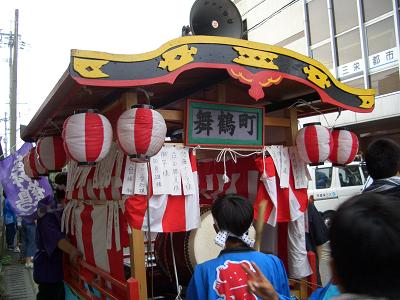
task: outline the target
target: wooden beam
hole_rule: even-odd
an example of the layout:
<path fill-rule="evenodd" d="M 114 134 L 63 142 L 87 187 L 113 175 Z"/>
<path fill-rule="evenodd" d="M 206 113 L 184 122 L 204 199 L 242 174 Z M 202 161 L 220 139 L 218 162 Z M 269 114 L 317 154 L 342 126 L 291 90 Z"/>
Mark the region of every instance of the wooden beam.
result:
<path fill-rule="evenodd" d="M 132 232 L 130 238 L 130 251 L 131 256 L 130 260 L 131 264 L 131 277 L 135 278 L 139 283 L 139 288 L 140 300 L 147 300 L 147 282 L 145 262 L 144 237 L 144 235 L 142 231 L 136 229 L 132 229 Z"/>
<path fill-rule="evenodd" d="M 295 141 L 298 130 L 298 124 L 297 113 L 296 108 L 293 107 L 288 109 L 286 114 L 288 115 L 290 122 L 290 127 L 288 128 L 286 132 L 287 142 L 287 146 L 293 146 L 295 145 Z"/>
<path fill-rule="evenodd" d="M 121 97 L 122 101 L 124 101 L 125 105 L 125 109 L 127 110 L 131 108 L 131 106 L 138 103 L 138 100 L 137 93 L 133 91 L 127 91 L 129 92 L 125 92 Z"/>
<path fill-rule="evenodd" d="M 288 118 L 269 117 L 264 117 L 264 126 L 281 127 L 289 127 L 291 126 L 290 119 Z"/>
<path fill-rule="evenodd" d="M 165 120 L 166 121 L 179 123 L 183 123 L 184 117 L 183 111 L 175 110 L 169 110 L 161 109 L 157 109 L 158 112 L 162 115 Z"/>

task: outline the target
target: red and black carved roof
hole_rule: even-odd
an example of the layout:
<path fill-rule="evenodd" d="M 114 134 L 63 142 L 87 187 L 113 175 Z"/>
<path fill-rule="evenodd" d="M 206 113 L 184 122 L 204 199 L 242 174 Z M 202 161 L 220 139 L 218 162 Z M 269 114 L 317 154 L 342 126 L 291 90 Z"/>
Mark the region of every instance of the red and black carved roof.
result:
<path fill-rule="evenodd" d="M 342 83 L 334 78 L 325 66 L 315 60 L 284 48 L 232 38 L 209 36 L 187 36 L 170 41 L 154 51 L 142 54 L 122 55 L 91 51 L 72 50 L 70 66 L 22 134 L 25 139 L 37 137 L 40 131 L 43 136 L 55 131 L 50 125 L 59 124 L 75 110 L 87 108 L 102 109 L 117 99 L 120 94 L 129 89 L 142 88 L 151 93 L 151 104 L 157 107 L 176 107 L 178 102 L 205 91 L 210 87 L 218 83 L 227 84 L 227 102 L 264 105 L 267 112 L 291 106 L 300 100 L 312 103 L 325 112 L 333 111 L 339 107 L 356 112 L 371 112 L 374 107 L 374 91 L 370 89 L 356 89 Z M 300 116 L 315 114 L 313 110 L 305 106 L 298 110 Z"/>

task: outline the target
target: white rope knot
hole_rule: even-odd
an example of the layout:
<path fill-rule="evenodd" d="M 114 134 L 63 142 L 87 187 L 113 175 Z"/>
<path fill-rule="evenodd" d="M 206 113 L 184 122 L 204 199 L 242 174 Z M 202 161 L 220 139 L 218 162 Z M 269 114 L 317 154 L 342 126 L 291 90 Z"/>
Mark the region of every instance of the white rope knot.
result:
<path fill-rule="evenodd" d="M 194 155 L 196 155 L 196 150 L 201 149 L 201 147 L 202 146 L 198 145 L 196 146 L 192 149 L 193 156 Z"/>
<path fill-rule="evenodd" d="M 220 230 L 216 236 L 214 240 L 215 244 L 223 248 L 225 248 L 226 242 L 229 236 L 237 238 L 244 242 L 244 243 L 250 247 L 253 247 L 255 242 L 255 241 L 248 236 L 248 232 L 245 232 L 242 236 L 238 236 L 226 230 Z"/>
<path fill-rule="evenodd" d="M 221 160 L 223 161 L 224 169 L 223 179 L 224 183 L 226 183 L 230 182 L 230 180 L 228 176 L 227 177 L 226 162 L 226 153 L 230 153 L 229 154 L 234 162 L 237 163 L 237 159 L 236 154 L 238 154 L 236 151 L 232 150 L 229 148 L 223 148 L 217 156 L 216 161 L 217 162 L 221 162 Z"/>
<path fill-rule="evenodd" d="M 179 285 L 178 289 L 178 293 L 175 299 L 176 300 L 182 300 L 181 295 L 183 289 L 181 285 Z"/>

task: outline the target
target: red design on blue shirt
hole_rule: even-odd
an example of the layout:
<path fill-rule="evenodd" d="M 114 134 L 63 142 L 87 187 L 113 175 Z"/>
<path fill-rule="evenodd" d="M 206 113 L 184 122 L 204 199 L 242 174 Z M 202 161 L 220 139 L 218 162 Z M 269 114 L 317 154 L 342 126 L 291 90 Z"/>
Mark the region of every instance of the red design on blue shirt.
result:
<path fill-rule="evenodd" d="M 246 260 L 238 261 L 232 261 L 228 260 L 222 265 L 218 266 L 216 270 L 217 274 L 216 279 L 214 282 L 214 289 L 218 295 L 224 299 L 242 299 L 257 300 L 256 296 L 248 292 L 247 283 L 247 275 L 243 269 L 241 268 L 241 264 L 244 264 L 251 269 L 252 269 L 250 262 Z"/>

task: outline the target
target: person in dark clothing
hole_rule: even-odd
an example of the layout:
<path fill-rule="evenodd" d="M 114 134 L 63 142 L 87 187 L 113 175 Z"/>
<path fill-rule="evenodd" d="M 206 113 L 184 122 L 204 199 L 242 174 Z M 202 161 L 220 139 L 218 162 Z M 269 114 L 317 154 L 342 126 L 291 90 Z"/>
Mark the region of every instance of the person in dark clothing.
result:
<path fill-rule="evenodd" d="M 321 278 L 319 270 L 319 263 L 321 260 L 322 251 L 322 247 L 329 239 L 328 233 L 328 229 L 325 224 L 321 215 L 315 207 L 314 202 L 313 196 L 310 196 L 307 210 L 308 224 L 308 233 L 306 230 L 306 250 L 309 251 L 314 252 L 316 256 L 317 281 L 318 285 L 321 285 Z"/>
<path fill-rule="evenodd" d="M 13 210 L 12 209 L 8 199 L 7 198 L 5 193 L 3 190 L 4 203 L 3 210 L 3 214 L 4 222 L 6 229 L 6 241 L 8 250 L 15 250 L 18 248 L 15 242 L 15 238 L 17 230 L 17 218 Z"/>
<path fill-rule="evenodd" d="M 41 210 L 43 211 L 37 220 L 37 226 L 36 241 L 38 250 L 34 258 L 34 270 L 33 274 L 35 282 L 38 284 L 39 291 L 37 295 L 37 300 L 60 300 L 65 298 L 65 294 L 63 280 L 63 276 L 62 257 L 64 252 L 69 255 L 70 261 L 73 265 L 77 265 L 79 260 L 82 255 L 79 250 L 72 245 L 65 237 L 64 233 L 61 230 L 61 219 L 63 208 L 62 202 L 65 195 L 66 173 L 59 173 L 55 178 L 56 188 L 55 197 L 48 197 L 41 201 L 42 205 Z"/>
<path fill-rule="evenodd" d="M 363 300 L 368 299 L 385 300 L 400 299 L 400 273 L 398 269 L 400 265 L 400 202 L 397 197 L 371 193 L 367 193 L 353 197 L 342 204 L 334 217 L 329 231 L 332 257 L 331 266 L 333 277 L 332 282 L 338 286 L 342 294 L 334 298 L 338 300 Z M 277 295 L 268 280 L 258 272 L 246 271 L 251 275 L 248 280 L 248 288 L 263 300 L 276 299 Z"/>
<path fill-rule="evenodd" d="M 389 139 L 378 139 L 368 146 L 365 156 L 366 166 L 369 174 L 373 181 L 371 185 L 364 189 L 363 193 L 374 192 L 389 195 L 400 196 L 400 145 Z"/>

